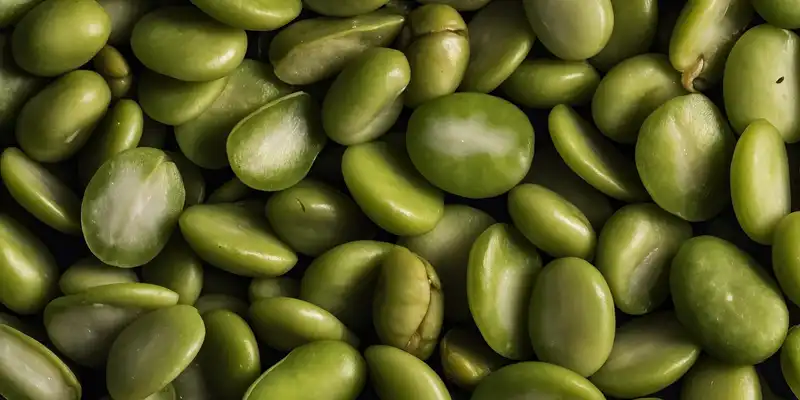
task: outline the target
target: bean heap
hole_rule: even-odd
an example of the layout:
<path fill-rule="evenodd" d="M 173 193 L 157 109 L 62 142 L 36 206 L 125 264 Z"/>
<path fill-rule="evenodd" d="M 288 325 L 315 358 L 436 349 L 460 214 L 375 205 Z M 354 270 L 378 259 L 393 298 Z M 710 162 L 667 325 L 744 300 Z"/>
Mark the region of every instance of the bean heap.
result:
<path fill-rule="evenodd" d="M 468 400 L 774 400 L 800 397 L 800 292 L 800 157 L 800 1 L 789 0 L 0 0 L 0 395 L 7 400 Z"/>

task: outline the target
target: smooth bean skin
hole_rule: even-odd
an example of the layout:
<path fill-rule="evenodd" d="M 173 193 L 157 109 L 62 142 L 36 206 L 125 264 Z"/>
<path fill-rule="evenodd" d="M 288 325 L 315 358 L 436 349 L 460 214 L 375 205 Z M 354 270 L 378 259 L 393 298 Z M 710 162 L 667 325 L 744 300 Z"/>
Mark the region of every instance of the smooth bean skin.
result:
<path fill-rule="evenodd" d="M 64 183 L 43 166 L 27 157 L 21 150 L 10 146 L 4 150 L 0 156 L 0 177 L 11 195 L 16 201 L 37 218 L 51 227 L 63 233 L 71 235 L 79 235 L 81 231 L 80 224 L 80 201 L 76 194 Z"/>
<path fill-rule="evenodd" d="M 252 280 L 248 290 L 248 298 L 252 304 L 258 300 L 273 297 L 288 297 L 299 298 L 300 294 L 300 282 L 290 277 L 278 277 L 274 278 L 258 278 Z"/>
<path fill-rule="evenodd" d="M 621 398 L 632 398 L 649 395 L 667 387 L 680 379 L 694 364 L 700 355 L 701 349 L 688 334 L 672 312 L 659 312 L 635 319 L 623 325 L 617 330 L 611 354 L 605 364 L 590 379 L 604 394 Z"/>
<path fill-rule="evenodd" d="M 367 348 L 364 353 L 369 372 L 371 383 L 382 400 L 451 400 L 450 394 L 439 376 L 426 364 L 417 358 L 401 350 L 390 346 L 376 345 Z"/>
<path fill-rule="evenodd" d="M 651 46 L 655 39 L 659 17 L 658 2 L 654 0 L 611 0 L 614 17 L 614 26 L 608 42 L 599 53 L 590 59 L 591 64 L 603 71 L 607 71 L 616 65 L 625 60 L 646 52 Z"/>
<path fill-rule="evenodd" d="M 110 78 L 123 78 L 130 75 L 131 73 L 130 67 L 122 54 L 114 47 L 110 45 L 106 45 L 93 57 L 92 64 L 96 71 L 105 77 Z"/>
<path fill-rule="evenodd" d="M 170 289 L 179 294 L 178 304 L 195 304 L 203 286 L 203 268 L 201 260 L 188 246 L 186 242 L 178 234 L 174 234 L 171 240 L 161 252 L 150 262 L 143 266 L 141 272 L 144 281 Z"/>
<path fill-rule="evenodd" d="M 195 308 L 187 305 L 178 305 L 154 311 L 141 317 L 124 329 L 117 338 L 111 348 L 106 369 L 106 384 L 109 392 L 114 399 L 126 400 L 140 399 L 157 392 L 176 378 L 192 361 L 200 350 L 205 337 L 206 331 L 202 318 Z"/>
<path fill-rule="evenodd" d="M 53 256 L 45 245 L 31 232 L 24 226 L 3 212 L 0 216 L 0 242 L 5 243 L 0 249 L 0 274 L 4 277 L 0 282 L 0 302 L 13 312 L 24 315 L 33 314 L 41 311 L 44 307 L 57 293 L 58 270 Z"/>
<path fill-rule="evenodd" d="M 90 288 L 76 294 L 62 297 L 58 299 L 63 299 L 70 297 L 72 300 L 79 299 L 78 303 L 84 303 L 88 304 L 99 303 L 118 304 L 116 305 L 135 307 L 146 309 L 157 309 L 174 306 L 178 300 L 178 294 L 161 286 L 144 283 L 134 282 L 122 282 L 96 286 Z M 57 299 L 59 303 L 63 301 Z"/>
<path fill-rule="evenodd" d="M 335 2 L 331 2 L 326 0 L 303 0 L 303 5 L 307 8 L 319 14 L 334 17 L 350 17 L 368 13 L 374 11 L 388 3 L 390 0 L 344 0 Z"/>
<path fill-rule="evenodd" d="M 242 400 L 266 400 L 275 398 L 305 400 L 329 399 L 334 400 L 347 400 L 356 398 L 366 385 L 367 375 L 367 364 L 357 349 L 344 342 L 336 341 L 320 341 L 307 344 L 293 350 L 279 362 L 265 372 L 253 383 L 245 394 Z"/>
<path fill-rule="evenodd" d="M 729 196 L 718 195 L 729 191 L 730 164 L 735 146 L 735 139 L 725 119 L 711 100 L 701 94 L 691 94 L 673 98 L 662 105 L 646 118 L 640 130 L 635 150 L 636 168 L 646 189 L 659 206 L 669 212 L 690 222 L 710 220 L 729 204 Z"/>
<path fill-rule="evenodd" d="M 135 283 L 140 281 L 134 270 L 114 267 L 103 263 L 93 257 L 87 257 L 73 264 L 62 273 L 59 279 L 59 289 L 66 295 L 78 294 L 94 287 L 120 283 Z"/>
<path fill-rule="evenodd" d="M 754 120 L 765 119 L 778 129 L 785 142 L 794 143 L 800 140 L 800 118 L 794 111 L 800 107 L 800 76 L 796 72 L 800 66 L 800 38 L 791 31 L 780 29 L 767 24 L 763 24 L 750 29 L 736 42 L 727 59 L 723 80 L 723 94 L 726 113 L 735 132 L 742 133 Z"/>
<path fill-rule="evenodd" d="M 772 247 L 772 267 L 779 285 L 790 301 L 796 305 L 800 304 L 800 250 L 796 244 L 800 237 L 800 213 L 794 212 L 783 218 L 779 223 L 774 234 L 774 241 Z"/>
<path fill-rule="evenodd" d="M 672 98 L 687 94 L 681 83 L 679 74 L 671 65 L 667 57 L 661 54 L 643 54 L 622 61 L 609 71 L 599 83 L 591 101 L 592 117 L 598 129 L 607 137 L 619 143 L 634 144 L 638 137 L 640 128 L 647 117 L 660 106 Z"/>
<path fill-rule="evenodd" d="M 523 182 L 542 186 L 556 193 L 577 207 L 591 223 L 596 232 L 600 230 L 614 211 L 608 198 L 577 175 L 567 166 L 559 154 L 551 146 L 537 149 L 531 169 Z"/>
<path fill-rule="evenodd" d="M 468 198 L 486 198 L 498 196 L 508 191 L 523 179 L 530 169 L 534 152 L 534 132 L 530 122 L 524 113 L 511 103 L 498 97 L 477 93 L 457 93 L 430 101 L 417 108 L 411 116 L 406 134 L 406 144 L 409 156 L 416 169 L 430 182 L 447 192 Z"/>
<path fill-rule="evenodd" d="M 403 247 L 395 246 L 384 258 L 380 268 L 380 272 L 375 289 L 372 314 L 375 331 L 382 343 L 399 348 L 423 360 L 430 357 L 438 341 L 444 313 L 441 283 L 435 271 L 427 261 Z"/>
<path fill-rule="evenodd" d="M 134 79 L 133 75 L 129 75 L 123 78 L 106 78 L 106 82 L 111 92 L 112 99 L 118 99 L 128 97 L 132 88 L 133 88 Z"/>
<path fill-rule="evenodd" d="M 102 49 L 109 37 L 111 29 L 111 21 L 103 9 L 96 1 L 88 0 L 44 0 L 26 13 L 16 25 L 12 35 L 12 49 L 15 62 L 23 69 L 35 75 L 47 77 L 54 77 L 78 68 L 89 61 Z"/>
<path fill-rule="evenodd" d="M 170 383 L 163 388 L 157 392 L 147 397 L 145 400 L 175 400 L 178 395 L 173 385 Z"/>
<path fill-rule="evenodd" d="M 602 78 L 590 63 L 583 61 L 569 61 L 550 59 L 535 59 L 523 61 L 500 87 L 504 94 L 510 99 L 516 103 L 526 107 L 540 109 L 549 109 L 561 104 L 579 106 L 588 103 Z"/>
<path fill-rule="evenodd" d="M 409 15 L 409 20 L 404 30 L 401 45 L 411 67 L 411 80 L 404 97 L 405 106 L 415 108 L 423 103 L 456 92 L 466 72 L 470 57 L 470 49 L 466 23 L 456 10 L 446 4 L 427 4 L 414 9 Z"/>
<path fill-rule="evenodd" d="M 141 139 L 144 126 L 144 119 L 141 107 L 134 100 L 124 99 L 116 102 L 109 110 L 94 130 L 79 154 L 78 165 L 78 170 L 81 180 L 88 183 L 102 164 L 118 154 L 137 147 Z"/>
<path fill-rule="evenodd" d="M 144 265 L 158 255 L 167 243 L 177 224 L 184 206 L 185 192 L 178 169 L 163 151 L 150 148 L 136 148 L 121 153 L 102 165 L 87 186 L 81 206 L 81 224 L 84 238 L 89 248 L 96 257 L 107 264 L 123 268 L 130 268 Z"/>
<path fill-rule="evenodd" d="M 224 3 L 212 0 L 192 0 L 191 2 L 201 10 L 215 19 L 227 25 L 250 31 L 271 31 L 283 27 L 299 16 L 302 9 L 301 0 L 255 0 L 232 3 Z"/>
<path fill-rule="evenodd" d="M 689 223 L 665 211 L 653 204 L 632 204 L 619 209 L 607 222 L 599 236 L 595 264 L 606 280 L 614 297 L 614 302 L 617 308 L 630 315 L 643 315 L 655 310 L 666 300 L 669 294 L 669 273 L 670 263 L 682 244 L 692 236 L 692 228 Z"/>
<path fill-rule="evenodd" d="M 31 9 L 43 0 L 11 0 L 9 1 L 4 1 L 0 6 L 0 28 L 6 28 L 13 25 Z"/>
<path fill-rule="evenodd" d="M 110 91 L 104 79 L 93 71 L 79 70 L 65 74 L 46 86 L 23 106 L 16 123 L 16 137 L 21 149 L 35 161 L 50 163 L 64 161 L 77 153 L 90 137 L 95 126 L 105 114 L 111 99 Z"/>
<path fill-rule="evenodd" d="M 395 246 L 389 243 L 374 241 L 354 241 L 337 246 L 314 259 L 305 272 L 300 283 L 299 298 L 314 304 L 326 310 L 338 318 L 350 328 L 359 331 L 366 327 L 371 327 L 371 316 L 374 285 L 380 273 L 381 265 L 385 257 Z"/>
<path fill-rule="evenodd" d="M 747 254 L 732 244 L 721 239 L 709 236 L 701 236 L 686 241 L 673 260 L 670 272 L 670 287 L 676 314 L 683 324 L 703 346 L 704 351 L 722 361 L 738 364 L 758 364 L 778 351 L 787 333 L 789 323 L 787 306 L 777 285 L 767 273 Z M 742 320 L 752 321 L 747 324 L 740 324 Z"/>
<path fill-rule="evenodd" d="M 761 400 L 761 386 L 758 375 L 754 367 L 748 365 L 742 366 L 723 363 L 706 356 L 699 360 L 685 376 L 681 392 L 681 400 L 726 400 L 730 399 Z"/>
<path fill-rule="evenodd" d="M 194 163 L 206 169 L 219 169 L 228 167 L 229 163 L 226 151 L 226 145 L 230 132 L 238 122 L 267 103 L 292 93 L 294 89 L 278 80 L 269 64 L 253 60 L 245 59 L 230 76 L 222 92 L 211 105 L 197 117 L 186 123 L 175 127 L 175 135 L 181 152 Z"/>
<path fill-rule="evenodd" d="M 554 260 L 544 267 L 536 280 L 531 294 L 528 325 L 531 343 L 538 360 L 567 368 L 585 377 L 591 376 L 604 364 L 611 352 L 615 334 L 615 315 L 613 299 L 608 285 L 600 272 L 591 264 L 580 258 L 568 257 Z"/>
<path fill-rule="evenodd" d="M 355 201 L 366 215 L 382 229 L 399 236 L 411 236 L 425 233 L 433 229 L 443 215 L 444 205 L 444 195 L 440 190 L 429 183 L 416 170 L 402 147 L 398 147 L 385 141 L 376 141 L 347 147 L 342 159 L 341 167 L 346 185 Z"/>
<path fill-rule="evenodd" d="M 348 62 L 369 48 L 389 46 L 399 34 L 405 21 L 405 16 L 392 13 L 384 13 L 379 11 L 347 18 L 315 18 L 296 21 L 279 32 L 270 42 L 268 56 L 270 62 L 275 68 L 275 74 L 283 82 L 293 85 L 308 85 L 331 77 L 340 72 Z M 334 45 L 335 52 L 328 51 Z"/>
<path fill-rule="evenodd" d="M 574 372 L 559 366 L 542 362 L 521 362 L 498 369 L 481 382 L 472 394 L 471 400 L 486 400 L 502 398 L 524 398 L 528 397 L 555 398 L 582 400 L 601 400 L 606 398 L 591 382 Z"/>
<path fill-rule="evenodd" d="M 14 128 L 19 113 L 24 104 L 42 88 L 47 82 L 46 80 L 26 72 L 16 65 L 13 59 L 10 35 L 4 34 L 0 36 L 0 79 L 3 83 L 3 90 L 0 94 L 0 143 L 7 144 L 14 136 Z M 2 5 L 0 5 L 0 17 L 2 14 Z"/>
<path fill-rule="evenodd" d="M 142 314 L 160 308 L 174 306 L 178 300 L 178 294 L 158 286 L 133 282 L 111 284 L 89 288 L 79 293 L 58 298 L 49 303 L 44 311 L 44 323 L 49 339 L 60 352 L 78 364 L 92 368 L 102 367 L 106 361 L 113 342 L 126 326 L 132 323 Z"/>
<path fill-rule="evenodd" d="M 33 400 L 80 400 L 82 391 L 79 381 L 70 369 L 52 352 L 34 339 L 3 323 L 0 327 L 0 343 L 4 350 L 0 362 L 0 395 L 10 399 L 22 398 Z"/>
<path fill-rule="evenodd" d="M 578 175 L 594 187 L 609 196 L 627 202 L 635 202 L 647 199 L 648 195 L 631 161 L 616 148 L 589 123 L 568 106 L 564 105 L 558 105 L 549 113 L 548 124 L 550 135 L 556 149 L 566 164 Z"/>
<path fill-rule="evenodd" d="M 243 318 L 232 312 L 225 310 L 214 310 L 203 315 L 203 320 L 206 332 L 202 347 L 197 357 L 212 391 L 221 398 L 238 398 L 244 394 L 252 383 L 257 379 L 261 372 L 261 361 L 257 342 L 254 333 Z"/>
<path fill-rule="evenodd" d="M 155 7 L 158 3 L 154 0 L 141 0 L 137 1 L 123 0 L 96 0 L 103 8 L 109 17 L 111 25 L 111 32 L 108 41 L 109 44 L 117 46 L 128 44 L 130 39 L 132 30 L 139 19 Z"/>
<path fill-rule="evenodd" d="M 246 117 L 235 126 L 228 137 L 227 144 L 228 160 L 236 176 L 245 184 L 257 190 L 266 191 L 277 191 L 289 188 L 301 181 L 308 173 L 314 161 L 328 140 L 320 122 L 318 106 L 308 93 L 298 92 L 270 102 Z M 270 157 L 264 157 L 265 152 L 269 152 Z"/>
<path fill-rule="evenodd" d="M 325 132 L 333 141 L 347 146 L 371 141 L 386 133 L 397 120 L 403 108 L 403 94 L 410 81 L 411 70 L 408 61 L 403 53 L 397 50 L 385 48 L 374 48 L 366 51 L 352 60 L 337 77 L 329 89 L 322 104 L 322 122 Z"/>
<path fill-rule="evenodd" d="M 687 3 L 682 10 L 675 25 L 670 42 L 669 51 L 670 60 L 675 69 L 682 73 L 682 85 L 690 91 L 704 90 L 717 83 L 721 78 L 729 52 L 752 19 L 754 12 L 749 0 L 694 0 Z"/>
<path fill-rule="evenodd" d="M 790 329 L 782 348 L 780 355 L 780 363 L 782 374 L 784 378 L 791 390 L 796 396 L 800 391 L 800 330 L 796 325 Z"/>
<path fill-rule="evenodd" d="M 138 88 L 138 98 L 143 110 L 150 118 L 167 125 L 177 126 L 188 122 L 199 116 L 212 105 L 222 93 L 228 82 L 228 76 L 213 80 L 198 82 L 186 82 L 153 72 L 146 69 L 139 77 Z"/>
<path fill-rule="evenodd" d="M 358 346 L 359 340 L 345 325 L 334 316 L 323 309 L 311 303 L 298 299 L 283 297 L 275 297 L 259 300 L 251 305 L 248 314 L 254 330 L 259 339 L 265 344 L 274 349 L 281 351 L 288 351 L 311 342 L 323 340 L 338 340 L 346 342 L 354 346 Z"/>
<path fill-rule="evenodd" d="M 446 4 L 460 11 L 474 11 L 480 9 L 488 4 L 493 0 L 419 0 L 420 3 L 427 4 L 431 4 L 435 3 L 442 4 Z"/>
<path fill-rule="evenodd" d="M 266 206 L 266 216 L 278 237 L 300 253 L 315 257 L 338 245 L 361 239 L 371 239 L 375 234 L 375 228 L 358 207 L 349 197 L 330 186 L 321 182 L 309 179 L 305 179 L 295 185 L 270 197 Z"/>
<path fill-rule="evenodd" d="M 740 225 L 749 238 L 761 244 L 768 245 L 772 243 L 776 226 L 791 210 L 791 195 L 789 165 L 786 147 L 779 131 L 766 120 L 756 120 L 742 134 L 736 144 L 731 165 L 730 180 L 733 207 Z"/>
<path fill-rule="evenodd" d="M 780 0 L 752 0 L 753 6 L 760 16 L 764 18 L 769 23 L 775 26 L 786 29 L 796 29 L 800 28 L 800 8 L 794 1 Z"/>
<path fill-rule="evenodd" d="M 578 61 L 590 58 L 598 54 L 604 48 L 611 38 L 615 21 L 613 8 L 611 0 L 523 0 L 528 19 L 537 37 L 552 54 L 561 59 L 569 61 Z"/>
<path fill-rule="evenodd" d="M 277 277 L 287 272 L 297 263 L 297 257 L 293 250 L 277 238 L 261 215 L 236 204 L 194 205 L 184 211 L 180 218 L 179 225 L 184 238 L 197 255 L 214 266 L 235 274 L 252 277 Z"/>
<path fill-rule="evenodd" d="M 515 227 L 532 243 L 545 252 L 556 258 L 565 257 L 575 257 L 591 260 L 594 256 L 597 237 L 592 225 L 579 209 L 558 194 L 542 186 L 531 184 L 522 184 L 511 190 L 508 196 L 508 210 Z"/>
<path fill-rule="evenodd" d="M 440 343 L 440 353 L 443 372 L 447 380 L 464 389 L 471 391 L 484 379 L 494 371 L 509 363 L 509 361 L 495 353 L 482 339 L 478 333 L 471 330 L 453 328 L 445 335 Z"/>
<path fill-rule="evenodd" d="M 470 58 L 467 69 L 460 86 L 461 91 L 488 93 L 494 90 L 510 77 L 525 59 L 532 47 L 535 40 L 535 36 L 525 16 L 521 2 L 493 2 L 482 9 L 472 18 L 467 27 L 470 45 Z"/>
<path fill-rule="evenodd" d="M 148 68 L 160 74 L 184 81 L 208 81 L 221 78 L 233 72 L 243 60 L 247 46 L 247 38 L 244 30 L 231 27 L 218 22 L 194 7 L 180 6 L 160 8 L 147 14 L 137 22 L 131 34 L 131 48 L 138 59 Z M 187 36 L 192 37 L 190 41 L 185 40 Z"/>
<path fill-rule="evenodd" d="M 534 246 L 512 226 L 498 223 L 490 227 L 476 239 L 470 252 L 467 274 L 467 296 L 471 314 L 485 341 L 493 350 L 502 356 L 512 360 L 523 360 L 529 358 L 533 353 L 528 335 L 528 312 L 531 290 L 542 265 L 542 259 Z"/>
<path fill-rule="evenodd" d="M 465 205 L 446 205 L 443 216 L 434 229 L 421 235 L 399 238 L 398 245 L 405 247 L 417 254 L 430 263 L 436 271 L 441 280 L 445 300 L 445 318 L 452 321 L 461 321 L 465 322 L 471 320 L 466 293 L 466 279 L 469 254 L 474 241 L 490 226 L 496 223 L 495 219 L 482 211 Z"/>

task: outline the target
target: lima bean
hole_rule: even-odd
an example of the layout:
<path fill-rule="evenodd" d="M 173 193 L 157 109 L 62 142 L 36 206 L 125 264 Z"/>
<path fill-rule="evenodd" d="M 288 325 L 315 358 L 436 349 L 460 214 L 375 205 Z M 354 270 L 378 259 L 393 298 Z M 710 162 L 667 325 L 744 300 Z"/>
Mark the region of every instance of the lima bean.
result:
<path fill-rule="evenodd" d="M 84 239 L 94 255 L 106 264 L 124 268 L 130 268 L 143 265 L 155 258 L 165 246 L 177 224 L 184 206 L 185 192 L 180 174 L 176 166 L 162 150 L 149 148 L 136 148 L 120 153 L 102 165 L 87 186 L 81 206 L 81 223 Z"/>
<path fill-rule="evenodd" d="M 484 339 L 493 350 L 502 356 L 514 360 L 525 360 L 533 353 L 528 335 L 528 320 L 527 315 L 531 291 L 542 264 L 541 257 L 534 246 L 512 226 L 498 223 L 491 226 L 475 240 L 470 253 L 467 274 L 467 294 L 469 307 L 474 320 Z"/>
<path fill-rule="evenodd" d="M 607 0 L 523 0 L 527 16 L 538 38 L 550 52 L 560 59 L 571 61 L 586 60 L 598 54 L 604 48 L 611 38 L 615 20 L 612 2 Z"/>
<path fill-rule="evenodd" d="M 787 333 L 789 323 L 787 307 L 776 283 L 751 256 L 725 240 L 709 236 L 700 236 L 686 241 L 673 259 L 670 274 L 670 289 L 678 318 L 702 345 L 705 351 L 721 361 L 738 364 L 754 364 L 762 362 L 778 351 Z M 736 322 L 744 319 L 753 323 L 741 324 Z"/>
<path fill-rule="evenodd" d="M 723 93 L 725 109 L 733 129 L 738 133 L 742 133 L 753 121 L 760 119 L 765 119 L 777 128 L 786 143 L 793 143 L 800 140 L 800 117 L 793 111 L 800 107 L 800 77 L 796 72 L 800 66 L 800 38 L 793 32 L 764 24 L 752 28 L 742 35 L 732 49 L 725 65 L 723 84 Z"/>

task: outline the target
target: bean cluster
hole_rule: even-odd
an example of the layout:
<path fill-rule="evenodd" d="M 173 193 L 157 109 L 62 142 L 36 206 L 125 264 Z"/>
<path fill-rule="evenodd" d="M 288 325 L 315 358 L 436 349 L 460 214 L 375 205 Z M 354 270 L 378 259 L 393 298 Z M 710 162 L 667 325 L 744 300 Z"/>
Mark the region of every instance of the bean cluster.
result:
<path fill-rule="evenodd" d="M 787 0 L 0 0 L 0 397 L 9 400 L 467 400 L 774 400 L 800 397 L 800 209 L 800 2 Z"/>

